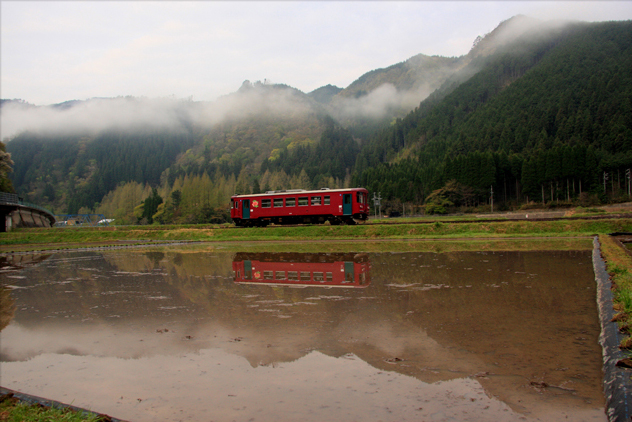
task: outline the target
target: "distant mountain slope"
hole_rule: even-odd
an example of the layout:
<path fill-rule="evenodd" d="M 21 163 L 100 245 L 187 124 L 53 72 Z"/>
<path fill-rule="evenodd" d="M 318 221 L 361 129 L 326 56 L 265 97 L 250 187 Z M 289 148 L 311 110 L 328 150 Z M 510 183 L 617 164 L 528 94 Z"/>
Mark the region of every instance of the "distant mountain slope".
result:
<path fill-rule="evenodd" d="M 116 188 L 120 183 L 133 181 L 155 185 L 159 183 L 162 172 L 175 161 L 178 155 L 194 144 L 190 133 L 166 131 L 124 132 L 111 130 L 90 137 L 74 135 L 43 136 L 26 132 L 19 135 L 7 145 L 15 163 L 13 178 L 19 194 L 31 201 L 48 206 L 58 212 L 76 213 L 82 206 L 92 208 L 108 192 Z"/>
<path fill-rule="evenodd" d="M 237 177 L 243 172 L 252 178 L 258 174 L 261 163 L 270 159 L 275 160 L 283 151 L 287 153 L 299 147 L 306 148 L 318 142 L 329 120 L 321 105 L 308 95 L 290 86 L 246 82 L 236 93 L 223 97 L 218 103 L 233 110 L 220 121 L 211 125 L 200 123 L 198 133 L 201 139 L 198 143 L 179 158 L 169 170 L 169 179 L 190 173 L 199 174 L 205 172 L 212 174 L 219 171 L 226 176 L 233 175 Z M 298 167 L 292 171 L 300 172 L 302 167 Z"/>
<path fill-rule="evenodd" d="M 17 191 L 28 199 L 62 212 L 77 212 L 80 207 L 93 208 L 104 195 L 123 183 L 134 182 L 156 186 L 165 181 L 172 184 L 177 177 L 205 173 L 237 177 L 243 172 L 250 179 L 258 173 L 260 164 L 279 151 L 318 143 L 325 128 L 326 115 L 319 104 L 300 91 L 284 85 L 275 85 L 246 81 L 239 90 L 212 103 L 198 103 L 168 99 L 153 100 L 130 98 L 71 101 L 47 107 L 32 107 L 32 131 L 23 132 L 13 138 L 6 147 L 15 160 L 13 178 Z M 21 111 L 26 105 L 18 102 Z"/>
<path fill-rule="evenodd" d="M 412 57 L 407 60 L 388 67 L 367 72 L 337 94 L 327 104 L 328 112 L 356 135 L 363 138 L 367 137 L 381 126 L 389 123 L 395 118 L 403 117 L 434 93 L 435 99 L 445 95 L 475 74 L 480 70 L 488 58 L 512 45 L 518 39 L 526 34 L 540 36 L 539 31 L 549 32 L 562 24 L 553 22 L 546 22 L 519 15 L 503 22 L 492 32 L 475 40 L 472 49 L 465 55 L 458 57 L 429 56 L 421 54 Z"/>
<path fill-rule="evenodd" d="M 329 104 L 335 95 L 342 91 L 343 89 L 330 84 L 319 88 L 315 90 L 308 93 L 307 95 L 313 99 L 317 102 L 323 104 Z"/>
<path fill-rule="evenodd" d="M 621 173 L 632 165 L 632 22 L 608 22 L 610 23 L 540 24 L 523 31 L 491 54 L 472 59 L 468 66 L 478 67 L 478 72 L 464 83 L 454 87 L 444 86 L 403 119 L 377 136 L 361 153 L 356 164 L 357 182 L 393 196 L 422 199 L 452 178 L 472 188 L 507 192 L 506 197 L 520 198 L 523 191 L 533 197 L 548 199 L 570 198 L 572 191 L 600 190 L 600 173 L 618 174 L 617 185 L 605 186 L 615 196 L 621 187 Z M 478 170 L 459 169 L 451 164 L 458 159 Z M 416 192 L 400 189 L 410 183 L 414 184 Z M 530 172 L 539 163 L 535 174 L 524 174 L 523 166 Z M 478 198 L 488 197 L 481 191 Z"/>
<path fill-rule="evenodd" d="M 352 130 L 355 135 L 362 138 L 366 137 L 380 126 L 386 124 L 396 117 L 402 117 L 438 88 L 450 77 L 464 65 L 460 58 L 450 58 L 435 56 L 431 57 L 420 54 L 405 61 L 382 69 L 378 69 L 367 72 L 347 87 L 339 92 L 326 103 L 328 113 L 346 127 Z"/>
<path fill-rule="evenodd" d="M 378 69 L 367 72 L 339 93 L 338 98 L 358 98 L 366 95 L 385 84 L 391 84 L 398 92 L 409 91 L 420 91 L 420 95 L 428 94 L 436 89 L 452 74 L 461 67 L 459 59 L 436 56 L 429 56 L 418 54 L 405 61 L 396 64 L 383 69 Z"/>
<path fill-rule="evenodd" d="M 131 182 L 160 186 L 164 195 L 172 194 L 173 186 L 190 186 L 194 177 L 204 176 L 217 186 L 223 180 L 232 191 L 246 192 L 268 188 L 363 185 L 388 197 L 420 203 L 452 179 L 470 188 L 468 203 L 487 201 L 491 187 L 503 201 L 520 201 L 530 198 L 568 199 L 590 189 L 596 194 L 604 171 L 611 175 L 606 194 L 612 197 L 621 189 L 622 172 L 632 164 L 631 22 L 617 22 L 600 24 L 545 22 L 519 16 L 501 23 L 494 31 L 476 40 L 469 54 L 456 58 L 417 55 L 401 63 L 366 73 L 344 90 L 328 85 L 306 94 L 287 85 L 245 81 L 236 92 L 209 103 L 172 99 L 115 98 L 72 101 L 41 108 L 16 100 L 1 101 L 2 132 L 12 133 L 6 149 L 14 155 L 14 187 L 24 198 L 60 211 L 75 212 L 84 206 L 91 209 L 109 192 Z M 198 199 L 182 198 L 194 208 Z"/>

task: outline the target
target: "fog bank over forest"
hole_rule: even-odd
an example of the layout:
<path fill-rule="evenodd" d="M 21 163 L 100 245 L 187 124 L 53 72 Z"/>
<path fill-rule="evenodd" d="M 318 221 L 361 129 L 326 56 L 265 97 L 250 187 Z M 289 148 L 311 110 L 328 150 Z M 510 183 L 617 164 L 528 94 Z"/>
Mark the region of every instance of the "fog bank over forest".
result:
<path fill-rule="evenodd" d="M 418 55 L 392 66 L 367 72 L 333 98 L 329 104 L 324 105 L 310 99 L 302 91 L 282 84 L 276 85 L 267 81 L 251 83 L 246 80 L 237 91 L 211 102 L 200 102 L 172 97 L 153 98 L 139 97 L 94 98 L 87 100 L 72 100 L 50 106 L 36 106 L 21 100 L 3 100 L 0 112 L 0 138 L 5 142 L 22 132 L 29 131 L 41 135 L 70 135 L 91 136 L 105 130 L 127 131 L 148 130 L 180 131 L 195 127 L 208 128 L 226 120 L 270 115 L 290 118 L 312 112 L 325 113 L 343 122 L 355 119 L 378 119 L 408 112 L 417 106 L 448 79 L 459 72 L 461 81 L 477 72 L 472 63 L 474 58 L 488 55 L 521 37 L 544 38 L 563 29 L 569 22 L 557 21 L 543 21 L 523 16 L 518 16 L 501 23 L 494 31 L 473 41 L 473 48 L 467 55 L 456 58 Z"/>
<path fill-rule="evenodd" d="M 188 99 L 166 98 L 139 98 L 129 97 L 107 98 L 97 98 L 84 101 L 74 101 L 48 106 L 36 106 L 20 101 L 4 101 L 0 113 L 1 135 L 4 142 L 25 131 L 33 132 L 41 136 L 72 135 L 91 136 L 105 130 L 125 131 L 154 130 L 180 131 L 189 129 L 193 126 L 207 128 L 228 119 L 242 119 L 257 115 L 269 115 L 299 116 L 310 111 L 305 99 L 298 96 L 294 90 L 282 89 L 266 89 L 255 84 L 248 89 L 241 89 L 235 93 L 221 98 L 214 102 L 194 102 Z"/>

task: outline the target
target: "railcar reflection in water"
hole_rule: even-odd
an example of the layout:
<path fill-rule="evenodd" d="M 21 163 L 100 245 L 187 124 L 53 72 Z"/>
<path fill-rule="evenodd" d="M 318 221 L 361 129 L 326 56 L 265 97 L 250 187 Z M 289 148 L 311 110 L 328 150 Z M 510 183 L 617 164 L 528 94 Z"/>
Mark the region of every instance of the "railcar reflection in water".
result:
<path fill-rule="evenodd" d="M 304 253 L 237 253 L 233 261 L 233 270 L 236 283 L 247 283 L 292 286 L 350 287 L 362 288 L 370 285 L 370 262 L 367 254 L 341 253 L 318 254 Z"/>
<path fill-rule="evenodd" d="M 235 282 L 234 263 L 244 262 L 246 255 L 179 249 L 62 253 L 21 271 L 1 274 L 15 304 L 13 319 L 1 333 L 2 386 L 136 421 L 171 420 L 368 420 L 451 420 L 504 421 L 605 420 L 601 382 L 601 351 L 597 342 L 599 331 L 590 251 L 466 253 L 369 253 L 366 260 L 334 257 L 371 269 L 364 288 L 329 288 L 307 285 L 298 288 L 279 285 L 261 286 Z M 272 263 L 290 264 L 277 256 L 247 254 L 256 267 Z M 327 264 L 332 255 L 310 255 L 310 262 Z"/>

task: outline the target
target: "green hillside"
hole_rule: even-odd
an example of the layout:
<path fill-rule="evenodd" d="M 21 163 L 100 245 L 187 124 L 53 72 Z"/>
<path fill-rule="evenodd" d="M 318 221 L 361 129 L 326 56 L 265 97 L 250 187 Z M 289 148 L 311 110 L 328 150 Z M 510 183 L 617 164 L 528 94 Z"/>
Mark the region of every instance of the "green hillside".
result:
<path fill-rule="evenodd" d="M 14 161 L 12 180 L 15 190 L 28 201 L 40 204 L 60 213 L 99 212 L 123 222 L 195 223 L 224 220 L 230 194 L 274 189 L 364 186 L 393 203 L 406 202 L 437 213 L 488 206 L 493 191 L 495 206 L 506 209 L 535 201 L 558 204 L 611 202 L 627 198 L 625 171 L 632 166 L 632 22 L 578 23 L 543 22 L 518 16 L 501 23 L 493 32 L 477 39 L 468 55 L 456 58 L 417 56 L 392 66 L 368 72 L 345 89 L 328 85 L 306 94 L 286 85 L 245 81 L 239 90 L 212 103 L 165 100 L 153 102 L 142 99 L 111 100 L 118 107 L 125 107 L 128 126 L 108 126 L 108 113 L 116 111 L 104 107 L 100 126 L 50 131 L 34 130 L 17 134 L 5 144 Z M 94 110 L 91 101 L 70 101 L 45 109 L 80 117 L 82 108 Z M 27 111 L 44 109 L 21 102 L 3 100 L 1 108 L 18 106 Z"/>
<path fill-rule="evenodd" d="M 450 58 L 438 56 L 428 56 L 420 54 L 407 60 L 385 68 L 373 70 L 363 75 L 339 93 L 338 97 L 342 98 L 349 97 L 356 98 L 364 96 L 386 83 L 393 85 L 399 91 L 425 90 L 429 93 L 440 87 L 447 78 L 458 70 L 462 66 L 460 58 Z"/>
<path fill-rule="evenodd" d="M 546 201 L 569 200 L 587 192 L 601 195 L 603 201 L 621 195 L 625 187 L 624 172 L 632 163 L 632 22 L 610 22 L 594 24 L 575 23 L 554 30 L 528 32 L 507 46 L 484 58 L 480 71 L 446 95 L 438 91 L 407 116 L 376 135 L 362 151 L 358 159 L 354 181 L 389 198 L 420 202 L 453 179 L 460 193 L 452 198 L 462 202 L 465 195 L 471 203 L 486 203 L 493 188 L 497 200 L 518 202 L 527 200 Z M 608 179 L 605 192 L 602 184 L 604 171 Z M 450 195 L 438 193 L 445 200 Z"/>
<path fill-rule="evenodd" d="M 102 199 L 104 195 L 122 183 L 134 181 L 158 186 L 163 170 L 176 161 L 177 156 L 193 144 L 193 139 L 190 133 L 162 131 L 130 132 L 107 131 L 91 137 L 72 135 L 44 136 L 26 132 L 19 135 L 10 142 L 7 147 L 15 164 L 12 178 L 19 194 L 31 201 L 46 205 L 58 212 L 76 213 L 81 207 L 91 208 Z"/>
<path fill-rule="evenodd" d="M 324 104 L 329 104 L 334 97 L 343 90 L 343 89 L 330 84 L 319 88 L 307 94 L 310 97 L 319 103 Z"/>
<path fill-rule="evenodd" d="M 168 104 L 172 113 L 180 117 L 177 125 L 165 127 L 99 130 L 95 133 L 80 129 L 52 133 L 24 132 L 14 137 L 7 146 L 15 161 L 13 181 L 19 194 L 28 200 L 48 207 L 58 213 L 72 213 L 93 211 L 112 212 L 112 197 L 128 197 L 114 192 L 132 189 L 137 205 L 149 195 L 147 187 L 158 188 L 165 200 L 185 185 L 197 192 L 204 187 L 191 188 L 188 184 L 191 180 L 206 180 L 215 185 L 223 185 L 221 199 L 206 194 L 204 202 L 218 207 L 229 202 L 226 193 L 258 191 L 266 187 L 281 188 L 290 183 L 294 187 L 309 187 L 313 182 L 341 186 L 345 177 L 351 173 L 358 149 L 356 141 L 345 138 L 350 147 L 342 155 L 338 153 L 325 173 L 318 171 L 323 161 L 316 157 L 332 149 L 330 144 L 342 129 L 323 111 L 318 103 L 305 94 L 289 86 L 246 81 L 238 91 L 211 104 L 198 103 Z M 195 222 L 201 219 L 192 209 L 182 217 L 183 222 Z M 193 208 L 197 202 L 185 197 L 175 202 L 184 206 L 190 201 Z M 133 99 L 134 104 L 140 104 L 145 109 L 156 105 Z M 132 210 L 125 213 L 125 222 L 133 222 Z M 302 171 L 309 168 L 310 178 Z M 133 188 L 125 186 L 131 183 L 139 185 Z M 66 108 L 78 106 L 69 103 Z"/>

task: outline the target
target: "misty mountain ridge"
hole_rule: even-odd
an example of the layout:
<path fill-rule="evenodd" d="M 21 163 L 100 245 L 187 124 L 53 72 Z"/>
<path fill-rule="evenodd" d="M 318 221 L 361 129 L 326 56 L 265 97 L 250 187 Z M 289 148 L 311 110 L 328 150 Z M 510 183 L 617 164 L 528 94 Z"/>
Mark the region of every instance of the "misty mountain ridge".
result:
<path fill-rule="evenodd" d="M 319 103 L 326 105 L 330 103 L 333 98 L 340 92 L 343 90 L 343 89 L 333 85 L 329 84 L 328 85 L 318 88 L 306 94 Z"/>
<path fill-rule="evenodd" d="M 297 112 L 296 107 L 304 113 L 308 108 L 317 113 L 325 112 L 345 126 L 354 126 L 360 121 L 368 119 L 381 119 L 388 121 L 395 117 L 402 117 L 449 80 L 456 77 L 461 83 L 478 70 L 467 68 L 475 58 L 492 54 L 504 45 L 529 32 L 544 32 L 543 28 L 561 26 L 557 22 L 549 23 L 522 16 L 517 16 L 503 22 L 491 33 L 477 39 L 474 46 L 467 55 L 456 57 L 429 56 L 418 54 L 404 61 L 388 67 L 369 71 L 343 89 L 329 85 L 317 89 L 307 94 L 288 85 L 245 81 L 239 89 L 214 101 L 195 101 L 171 97 L 155 98 L 137 97 L 93 98 L 86 100 L 72 100 L 46 106 L 37 106 L 18 100 L 3 100 L 0 105 L 2 124 L 2 140 L 9 138 L 24 130 L 45 133 L 50 130 L 55 132 L 64 131 L 94 133 L 111 127 L 123 130 L 135 127 L 164 128 L 172 124 L 175 131 L 191 125 L 206 127 L 217 123 L 226 117 L 232 118 L 270 112 Z M 272 109 L 263 105 L 261 101 L 271 101 Z M 31 117 L 22 115 L 28 111 L 36 113 Z M 95 119 L 94 129 L 88 122 Z M 244 104 L 249 98 L 253 104 Z M 151 113 L 157 113 L 153 119 Z"/>
<path fill-rule="evenodd" d="M 582 205 L 628 200 L 624 175 L 632 165 L 632 21 L 620 22 L 551 24 L 524 29 L 508 44 L 498 43 L 495 52 L 473 58 L 470 66 L 479 69 L 466 80 L 455 84 L 446 83 L 404 118 L 379 132 L 364 146 L 356 161 L 354 183 L 382 193 L 386 199 L 433 203 L 425 209 L 446 212 L 446 208 L 455 204 L 471 206 L 488 200 L 490 189 L 497 193 L 502 204 L 511 201 L 566 202 L 581 201 Z M 611 179 L 608 185 L 601 179 L 602 175 Z"/>
<path fill-rule="evenodd" d="M 15 160 L 14 186 L 31 201 L 70 211 L 94 207 L 105 194 L 130 181 L 160 186 L 165 195 L 185 184 L 186 178 L 206 174 L 218 183 L 240 192 L 269 188 L 338 186 L 361 184 L 407 200 L 422 201 L 431 190 L 441 186 L 445 156 L 500 150 L 523 154 L 516 162 L 528 160 L 534 147 L 549 148 L 555 145 L 555 125 L 543 118 L 558 120 L 569 144 L 579 124 L 588 125 L 593 120 L 584 109 L 571 111 L 582 115 L 566 116 L 572 108 L 566 99 L 558 106 L 556 97 L 573 95 L 555 91 L 555 82 L 565 73 L 579 70 L 574 62 L 607 47 L 607 35 L 599 37 L 599 44 L 580 37 L 587 29 L 601 28 L 598 24 L 549 22 L 518 16 L 501 23 L 494 31 L 476 39 L 467 55 L 452 58 L 419 54 L 392 66 L 367 72 L 344 89 L 328 85 L 307 93 L 284 84 L 245 81 L 239 89 L 212 102 L 164 98 L 154 99 L 125 97 L 65 102 L 57 105 L 37 107 L 20 101 L 2 101 L 2 132 L 11 129 L 16 133 L 6 147 Z M 403 190 L 375 183 L 375 179 L 394 185 L 400 176 L 369 172 L 389 165 L 394 169 L 404 160 L 409 160 L 404 172 L 423 179 L 402 183 Z M 528 97 L 533 103 L 550 102 L 549 109 L 539 110 L 528 104 L 515 107 L 497 101 L 509 95 L 515 105 Z M 571 39 L 580 53 L 555 59 L 555 52 L 566 47 Z M 624 141 L 613 139 L 609 151 L 615 155 Z M 498 123 L 500 113 L 512 109 L 508 122 Z M 625 122 L 614 132 L 625 139 Z M 615 31 L 627 31 L 625 23 L 612 25 Z M 487 104 L 502 104 L 483 115 Z M 594 113 L 609 106 L 596 104 Z M 534 80 L 547 90 L 535 89 Z M 30 134 L 17 130 L 29 126 Z M 533 128 L 526 128 L 530 121 L 537 122 Z M 519 188 L 508 194 L 520 196 Z M 625 61 L 616 66 L 630 68 Z M 591 79 L 580 72 L 576 77 Z M 618 87 L 611 83 L 608 92 Z"/>

